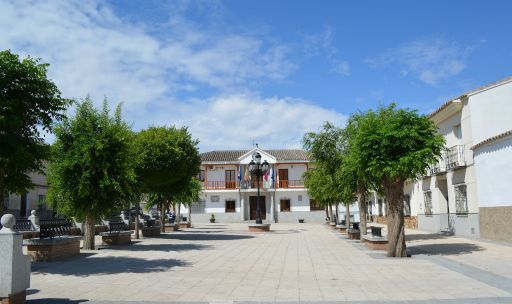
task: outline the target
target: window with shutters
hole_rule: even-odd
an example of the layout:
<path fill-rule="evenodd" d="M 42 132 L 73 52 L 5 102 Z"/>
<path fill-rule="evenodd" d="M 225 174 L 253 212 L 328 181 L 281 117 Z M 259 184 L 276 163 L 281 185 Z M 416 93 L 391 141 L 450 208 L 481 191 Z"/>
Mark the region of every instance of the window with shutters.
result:
<path fill-rule="evenodd" d="M 456 185 L 455 188 L 455 192 L 456 212 L 458 214 L 466 214 L 468 213 L 467 194 L 467 188 L 465 184 L 460 184 L 462 185 Z"/>

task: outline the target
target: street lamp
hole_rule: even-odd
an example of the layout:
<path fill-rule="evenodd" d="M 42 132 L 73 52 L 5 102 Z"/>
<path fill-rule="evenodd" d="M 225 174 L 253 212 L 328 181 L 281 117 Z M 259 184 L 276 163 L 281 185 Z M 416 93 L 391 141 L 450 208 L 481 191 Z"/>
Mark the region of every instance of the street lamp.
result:
<path fill-rule="evenodd" d="M 249 165 L 249 170 L 251 174 L 256 175 L 257 181 L 257 212 L 255 224 L 262 224 L 260 204 L 260 177 L 264 175 L 269 169 L 269 164 L 266 160 L 261 163 L 261 155 L 257 152 L 256 152 L 252 155 L 252 159 Z"/>

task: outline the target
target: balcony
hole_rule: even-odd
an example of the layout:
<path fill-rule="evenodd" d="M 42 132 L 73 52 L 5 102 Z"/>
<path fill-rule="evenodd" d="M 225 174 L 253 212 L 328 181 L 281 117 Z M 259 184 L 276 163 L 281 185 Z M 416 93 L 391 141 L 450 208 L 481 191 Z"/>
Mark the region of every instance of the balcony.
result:
<path fill-rule="evenodd" d="M 203 182 L 203 188 L 207 190 L 214 190 L 233 189 L 238 189 L 240 185 L 238 181 L 206 181 L 208 182 Z"/>
<path fill-rule="evenodd" d="M 438 162 L 429 166 L 427 174 L 428 175 L 430 176 L 446 172 L 446 167 L 445 156 L 443 152 L 443 155 L 439 158 Z"/>
<path fill-rule="evenodd" d="M 304 188 L 304 181 L 302 180 L 280 180 L 278 183 L 278 188 Z"/>
<path fill-rule="evenodd" d="M 466 164 L 464 152 L 464 145 L 456 145 L 447 149 L 446 152 L 445 156 L 446 160 L 446 170 L 465 166 Z"/>

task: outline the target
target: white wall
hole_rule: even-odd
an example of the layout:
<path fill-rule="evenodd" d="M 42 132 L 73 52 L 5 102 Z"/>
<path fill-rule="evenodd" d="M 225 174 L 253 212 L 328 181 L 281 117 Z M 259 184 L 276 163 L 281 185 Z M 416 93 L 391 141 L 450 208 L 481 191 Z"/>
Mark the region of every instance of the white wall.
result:
<path fill-rule="evenodd" d="M 472 115 L 471 121 L 472 123 L 474 145 L 490 137 L 503 133 L 512 129 L 512 82 L 476 94 L 469 97 L 469 105 Z"/>
<path fill-rule="evenodd" d="M 303 178 L 303 174 L 306 172 L 307 168 L 306 164 L 278 164 L 276 171 L 276 174 L 278 174 L 278 170 L 281 169 L 288 169 L 288 180 L 302 180 Z"/>
<path fill-rule="evenodd" d="M 478 178 L 478 198 L 480 207 L 512 206 L 512 193 L 511 189 L 512 183 L 512 137 L 504 140 L 478 148 L 475 152 L 475 167 Z"/>

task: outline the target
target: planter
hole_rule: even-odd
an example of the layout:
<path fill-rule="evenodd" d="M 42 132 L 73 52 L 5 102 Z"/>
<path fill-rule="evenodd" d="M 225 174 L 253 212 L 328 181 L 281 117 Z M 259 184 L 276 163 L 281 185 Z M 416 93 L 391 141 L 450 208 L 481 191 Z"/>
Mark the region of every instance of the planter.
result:
<path fill-rule="evenodd" d="M 210 219 L 210 221 L 209 219 L 210 223 L 215 223 L 215 219 Z"/>
<path fill-rule="evenodd" d="M 304 223 L 304 219 L 298 219 L 299 224 L 300 223 Z"/>

